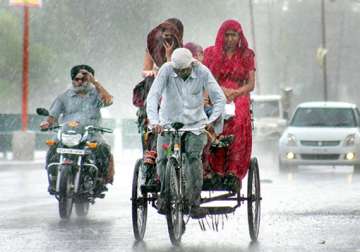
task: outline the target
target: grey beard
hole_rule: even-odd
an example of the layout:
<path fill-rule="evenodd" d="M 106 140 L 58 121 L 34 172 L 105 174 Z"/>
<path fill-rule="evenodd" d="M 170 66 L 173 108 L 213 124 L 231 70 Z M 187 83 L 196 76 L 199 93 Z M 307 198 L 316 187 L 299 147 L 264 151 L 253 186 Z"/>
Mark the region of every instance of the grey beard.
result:
<path fill-rule="evenodd" d="M 91 89 L 91 87 L 89 83 L 76 87 L 74 86 L 71 88 L 73 89 L 75 93 L 88 93 Z"/>

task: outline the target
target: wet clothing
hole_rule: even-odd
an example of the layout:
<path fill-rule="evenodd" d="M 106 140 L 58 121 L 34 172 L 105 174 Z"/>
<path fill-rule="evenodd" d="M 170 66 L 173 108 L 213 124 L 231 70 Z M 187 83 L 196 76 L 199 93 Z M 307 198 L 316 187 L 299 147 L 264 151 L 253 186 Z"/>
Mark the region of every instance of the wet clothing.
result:
<path fill-rule="evenodd" d="M 183 25 L 180 20 L 175 18 L 171 18 L 166 20 L 162 23 L 150 31 L 147 37 L 147 51 L 151 56 L 157 68 L 161 67 L 167 60 L 166 58 L 165 49 L 163 45 L 163 41 L 162 34 L 165 29 L 167 32 L 171 33 L 174 44 L 174 49 L 182 47 L 183 29 Z M 139 108 L 137 112 L 139 132 L 142 134 L 142 143 L 144 154 L 147 151 L 156 151 L 156 142 L 157 136 L 153 134 L 149 135 L 146 140 L 142 133 L 146 132 L 146 128 L 148 125 L 148 121 L 146 111 L 146 99 L 151 86 L 152 86 L 155 77 L 151 77 L 147 77 L 136 86 L 133 91 L 133 104 Z"/>
<path fill-rule="evenodd" d="M 100 108 L 105 106 L 104 105 L 97 91 L 93 86 L 90 90 L 86 95 L 82 96 L 76 93 L 73 89 L 69 89 L 62 94 L 58 96 L 52 104 L 49 112 L 51 116 L 59 120 L 59 123 L 61 123 L 73 120 L 79 121 L 81 125 L 90 125 L 99 126 L 101 119 Z"/>
<path fill-rule="evenodd" d="M 180 122 L 184 124 L 184 128 L 198 128 L 214 121 L 223 113 L 225 104 L 225 95 L 208 69 L 200 63 L 193 64 L 191 74 L 185 81 L 175 73 L 170 63 L 165 63 L 160 69 L 158 74 L 154 81 L 147 98 L 147 114 L 149 119 L 150 125 L 159 124 L 165 126 L 175 122 Z M 184 151 L 188 165 L 185 169 L 187 190 L 186 196 L 190 204 L 199 205 L 200 196 L 202 185 L 202 166 L 201 155 L 207 139 L 204 133 L 198 132 L 185 133 L 184 138 L 185 147 Z M 162 185 L 160 197 L 165 197 L 166 189 L 163 182 L 167 160 L 162 145 L 169 142 L 169 137 L 158 135 L 157 146 L 158 157 L 157 162 L 157 169 Z M 214 109 L 212 114 L 209 119 L 205 114 L 203 100 L 203 93 L 207 90 Z M 160 103 L 160 110 L 158 108 Z"/>
<path fill-rule="evenodd" d="M 86 95 L 82 96 L 76 93 L 73 89 L 69 89 L 57 97 L 50 108 L 49 114 L 56 119 L 58 119 L 61 124 L 72 120 L 79 121 L 81 125 L 87 125 L 100 126 L 101 120 L 100 108 L 105 106 L 104 105 L 97 91 L 93 86 Z M 102 175 L 106 176 L 109 165 L 109 159 L 111 155 L 111 148 L 104 140 L 100 133 L 95 133 L 90 136 L 90 141 L 96 141 L 98 144 L 95 152 L 97 165 L 102 171 Z M 57 145 L 53 145 L 48 151 L 46 160 L 47 164 L 59 161 L 59 156 L 56 152 Z"/>
<path fill-rule="evenodd" d="M 173 41 L 174 45 L 173 47 L 174 49 L 182 47 L 182 35 L 183 37 L 182 31 L 179 31 L 179 29 L 173 22 L 165 21 L 156 27 L 152 30 L 150 32 L 147 37 L 147 49 L 157 67 L 161 67 L 167 60 L 164 45 L 163 47 L 164 40 L 162 35 L 165 30 L 171 34 L 171 38 L 172 42 L 168 41 L 170 45 Z"/>
<path fill-rule="evenodd" d="M 224 110 L 225 102 L 225 95 L 208 69 L 200 63 L 193 64 L 191 75 L 185 81 L 175 73 L 170 63 L 165 63 L 160 69 L 158 74 L 154 81 L 147 98 L 147 114 L 151 125 L 158 124 L 165 126 L 175 122 L 182 122 L 185 128 L 196 128 L 213 122 L 220 117 Z M 204 111 L 203 94 L 206 89 L 213 105 L 213 110 L 209 119 Z M 158 105 L 160 102 L 160 109 L 158 113 Z"/>
<path fill-rule="evenodd" d="M 240 23 L 235 20 L 227 20 L 221 26 L 217 34 L 215 45 L 205 49 L 204 54 L 204 63 L 211 71 L 221 87 L 228 88 L 237 89 L 249 79 L 249 71 L 255 71 L 255 61 L 254 52 L 248 48 L 248 44 L 241 27 Z M 229 120 L 225 121 L 223 135 L 234 135 L 235 137 L 233 142 L 229 147 L 216 150 L 213 154 L 209 156 L 209 162 L 212 170 L 216 173 L 223 175 L 226 173 L 231 173 L 242 179 L 246 174 L 250 163 L 252 144 L 252 134 L 250 108 L 250 100 L 249 96 L 241 96 L 234 99 L 235 107 L 235 117 Z M 239 33 L 240 37 L 239 45 L 234 55 L 230 58 L 226 56 L 223 49 L 225 44 L 224 38 L 225 32 L 231 29 Z"/>
<path fill-rule="evenodd" d="M 147 53 L 149 53 L 154 63 L 154 68 L 158 69 L 160 67 L 167 61 L 165 48 L 164 47 L 163 31 L 166 31 L 171 34 L 171 41 L 172 39 L 174 49 L 182 47 L 183 29 L 183 25 L 180 20 L 174 18 L 170 18 L 151 30 L 147 36 Z M 141 137 L 143 150 L 144 162 L 146 164 L 153 157 L 156 152 L 157 138 L 157 134 L 149 134 L 147 127 L 148 125 L 148 120 L 146 112 L 146 100 L 149 91 L 154 81 L 154 77 L 147 77 L 134 88 L 133 93 L 133 103 L 138 109 L 137 114 L 138 120 L 137 120 L 139 131 Z M 149 180 L 155 180 L 154 172 L 153 171 L 147 174 L 148 177 L 153 177 Z M 153 165 L 146 165 L 153 169 Z"/>
<path fill-rule="evenodd" d="M 183 165 L 185 174 L 185 193 L 184 195 L 186 200 L 190 205 L 194 205 L 196 206 L 200 205 L 200 198 L 203 182 L 203 177 L 202 164 L 201 157 L 203 149 L 207 141 L 207 136 L 203 133 L 197 135 L 190 132 L 186 132 L 182 137 L 184 146 L 183 147 L 183 155 L 185 156 Z M 165 177 L 165 172 L 166 168 L 167 158 L 165 151 L 163 147 L 164 144 L 169 144 L 170 140 L 170 136 L 168 134 L 164 134 L 164 136 L 159 135 L 157 142 L 158 157 L 157 162 L 157 172 L 160 177 L 160 181 L 164 181 Z M 168 188 L 166 188 L 164 183 L 161 183 L 161 189 L 160 194 L 163 198 L 167 193 Z"/>

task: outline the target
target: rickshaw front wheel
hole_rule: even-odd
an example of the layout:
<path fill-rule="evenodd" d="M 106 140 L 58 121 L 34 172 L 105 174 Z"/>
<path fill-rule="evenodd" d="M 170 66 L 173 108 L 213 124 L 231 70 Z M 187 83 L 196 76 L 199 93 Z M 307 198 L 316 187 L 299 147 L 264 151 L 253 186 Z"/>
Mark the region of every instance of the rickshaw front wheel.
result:
<path fill-rule="evenodd" d="M 141 191 L 141 187 L 145 182 L 145 177 L 143 174 L 143 160 L 139 159 L 135 165 L 133 177 L 132 188 L 132 217 L 133 231 L 136 241 L 142 241 L 144 237 L 146 228 L 147 216 L 147 193 L 143 194 Z"/>
<path fill-rule="evenodd" d="M 183 184 L 181 180 L 181 176 L 176 159 L 170 158 L 167 163 L 166 169 L 165 182 L 167 189 L 168 187 L 167 204 L 167 213 L 166 217 L 167 221 L 169 237 L 173 245 L 177 246 L 181 243 L 181 238 L 185 228 L 183 218 L 183 190 L 184 192 Z"/>

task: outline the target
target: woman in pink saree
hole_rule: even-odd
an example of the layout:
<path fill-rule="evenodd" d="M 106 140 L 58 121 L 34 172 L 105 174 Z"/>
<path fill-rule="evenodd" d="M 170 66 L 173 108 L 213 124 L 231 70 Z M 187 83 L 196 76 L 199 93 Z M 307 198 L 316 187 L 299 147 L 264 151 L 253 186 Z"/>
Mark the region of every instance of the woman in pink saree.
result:
<path fill-rule="evenodd" d="M 246 176 L 250 162 L 252 146 L 252 131 L 250 109 L 250 100 L 249 93 L 254 89 L 255 83 L 255 56 L 253 51 L 249 48 L 241 26 L 239 22 L 235 20 L 227 20 L 221 26 L 217 34 L 215 45 L 205 49 L 204 54 L 204 63 L 211 71 L 226 95 L 227 103 L 234 102 L 235 108 L 235 115 L 232 119 L 225 121 L 224 127 L 222 135 L 234 135 L 234 139 L 229 147 L 216 149 L 209 157 L 209 163 L 213 172 L 218 175 L 225 176 L 225 179 L 232 180 L 236 182 L 240 182 L 242 178 Z"/>

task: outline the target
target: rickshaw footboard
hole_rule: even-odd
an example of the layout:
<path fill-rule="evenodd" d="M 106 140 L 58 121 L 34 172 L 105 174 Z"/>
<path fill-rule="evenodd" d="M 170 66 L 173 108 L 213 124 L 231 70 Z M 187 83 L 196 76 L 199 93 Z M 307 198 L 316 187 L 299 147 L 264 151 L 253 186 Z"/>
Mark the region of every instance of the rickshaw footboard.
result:
<path fill-rule="evenodd" d="M 220 206 L 218 207 L 200 207 L 207 209 L 208 215 L 214 215 L 225 214 L 229 214 L 234 212 L 238 206 L 231 207 L 227 206 Z"/>

